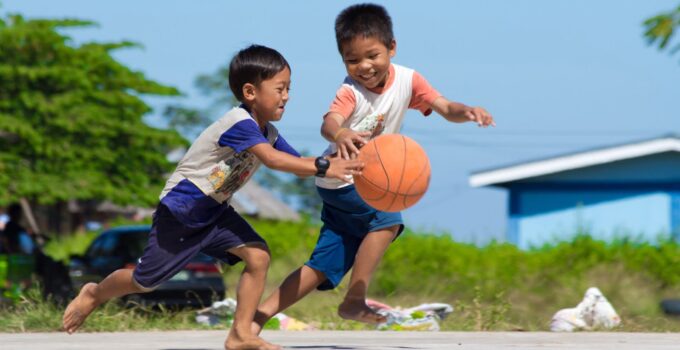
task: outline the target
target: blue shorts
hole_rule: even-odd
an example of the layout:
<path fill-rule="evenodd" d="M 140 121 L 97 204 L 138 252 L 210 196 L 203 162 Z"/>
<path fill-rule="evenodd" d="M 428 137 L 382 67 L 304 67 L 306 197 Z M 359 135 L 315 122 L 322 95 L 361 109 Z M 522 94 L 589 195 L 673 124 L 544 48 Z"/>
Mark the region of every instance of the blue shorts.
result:
<path fill-rule="evenodd" d="M 333 190 L 316 187 L 323 201 L 321 219 L 323 223 L 315 249 L 306 265 L 325 274 L 327 280 L 316 288 L 320 290 L 334 289 L 340 282 L 344 276 L 353 266 L 358 249 L 365 236 L 369 233 L 396 225 L 400 226 L 398 234 L 403 231 L 403 221 L 400 213 L 378 211 L 367 204 L 361 199 L 355 189 L 354 184 L 342 188 Z"/>
<path fill-rule="evenodd" d="M 193 228 L 187 227 L 177 220 L 165 205 L 159 204 L 153 216 L 153 222 L 147 245 L 133 273 L 133 279 L 141 286 L 145 288 L 153 288 L 169 279 L 186 266 L 190 259 L 199 253 L 203 253 L 231 265 L 235 264 L 242 259 L 226 251 L 229 249 L 249 243 L 258 243 L 266 246 L 265 242 L 243 218 L 230 206 L 211 224 L 205 227 Z"/>

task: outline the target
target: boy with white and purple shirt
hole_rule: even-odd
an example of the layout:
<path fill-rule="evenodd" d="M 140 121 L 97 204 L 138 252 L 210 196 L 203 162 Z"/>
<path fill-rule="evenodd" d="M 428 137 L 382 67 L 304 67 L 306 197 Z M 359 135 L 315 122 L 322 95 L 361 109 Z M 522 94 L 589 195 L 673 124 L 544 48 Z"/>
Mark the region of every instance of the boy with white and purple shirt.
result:
<path fill-rule="evenodd" d="M 303 176 L 327 176 L 343 179 L 354 174 L 360 174 L 361 162 L 332 158 L 303 158 L 279 135 L 277 129 L 270 123 L 281 119 L 289 98 L 290 78 L 290 66 L 283 56 L 275 50 L 260 45 L 253 45 L 238 52 L 231 61 L 229 69 L 229 85 L 234 96 L 242 103 L 203 131 L 189 149 L 167 182 L 160 196 L 160 202 L 155 213 L 147 247 L 134 270 L 122 269 L 113 272 L 99 283 L 87 283 L 68 306 L 63 317 L 63 328 L 69 333 L 74 333 L 97 306 L 113 298 L 135 293 L 149 292 L 181 270 L 192 257 L 199 253 L 204 253 L 231 265 L 243 260 L 245 265 L 237 290 L 237 305 L 232 325 L 224 345 L 225 349 L 245 349 L 276 350 L 281 348 L 267 342 L 252 332 L 250 325 L 263 291 L 270 258 L 267 244 L 229 204 L 232 195 L 249 180 L 261 163 L 270 168 Z"/>

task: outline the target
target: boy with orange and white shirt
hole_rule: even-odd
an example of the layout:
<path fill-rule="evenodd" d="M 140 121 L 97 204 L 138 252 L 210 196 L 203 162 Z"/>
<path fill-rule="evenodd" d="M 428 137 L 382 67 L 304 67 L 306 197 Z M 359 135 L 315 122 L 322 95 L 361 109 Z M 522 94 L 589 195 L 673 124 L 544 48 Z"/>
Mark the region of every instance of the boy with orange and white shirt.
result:
<path fill-rule="evenodd" d="M 323 155 L 338 154 L 344 158 L 354 158 L 367 140 L 382 134 L 399 133 L 407 108 L 416 109 L 426 116 L 435 111 L 449 121 L 459 123 L 472 121 L 483 127 L 496 125 L 491 115 L 485 109 L 448 101 L 419 74 L 411 69 L 391 63 L 391 58 L 397 53 L 390 16 L 382 6 L 370 4 L 361 4 L 348 7 L 337 16 L 335 26 L 337 44 L 348 74 L 324 118 L 321 133 L 331 143 Z M 263 324 L 274 315 L 292 305 L 314 289 L 326 290 L 335 288 L 349 270 L 353 269 L 345 298 L 337 310 L 342 318 L 377 324 L 386 321 L 385 317 L 376 313 L 366 305 L 365 299 L 372 275 L 388 246 L 404 229 L 401 213 L 381 212 L 367 205 L 358 195 L 353 184 L 333 179 L 316 177 L 316 185 L 324 203 L 321 216 L 323 224 L 318 241 L 309 261 L 288 276 L 281 285 L 259 306 L 253 327 L 253 331 L 260 331 Z"/>

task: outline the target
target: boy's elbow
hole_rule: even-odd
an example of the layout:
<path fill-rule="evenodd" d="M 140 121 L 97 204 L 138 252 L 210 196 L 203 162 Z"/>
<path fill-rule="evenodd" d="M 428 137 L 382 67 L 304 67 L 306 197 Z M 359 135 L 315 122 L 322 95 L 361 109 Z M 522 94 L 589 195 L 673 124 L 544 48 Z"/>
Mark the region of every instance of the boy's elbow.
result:
<path fill-rule="evenodd" d="M 281 170 L 284 166 L 285 162 L 282 157 L 281 157 L 277 155 L 271 155 L 262 158 L 261 161 L 265 166 L 271 169 L 277 170 Z"/>
<path fill-rule="evenodd" d="M 261 163 L 265 166 L 269 168 L 274 168 L 276 161 L 275 162 L 275 157 L 271 155 L 266 155 L 258 157 Z"/>

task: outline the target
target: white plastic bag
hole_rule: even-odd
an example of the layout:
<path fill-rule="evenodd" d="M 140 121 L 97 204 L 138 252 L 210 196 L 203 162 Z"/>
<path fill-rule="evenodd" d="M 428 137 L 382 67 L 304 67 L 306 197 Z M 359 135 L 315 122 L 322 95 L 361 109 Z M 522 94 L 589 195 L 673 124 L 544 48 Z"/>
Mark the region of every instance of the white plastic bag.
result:
<path fill-rule="evenodd" d="M 609 329 L 619 325 L 621 321 L 613 307 L 604 296 L 599 289 L 595 287 L 591 287 L 586 292 L 583 300 L 574 308 L 569 308 L 560 310 L 552 317 L 550 328 L 552 332 L 570 332 L 576 330 L 590 330 L 594 328 L 602 328 Z"/>

